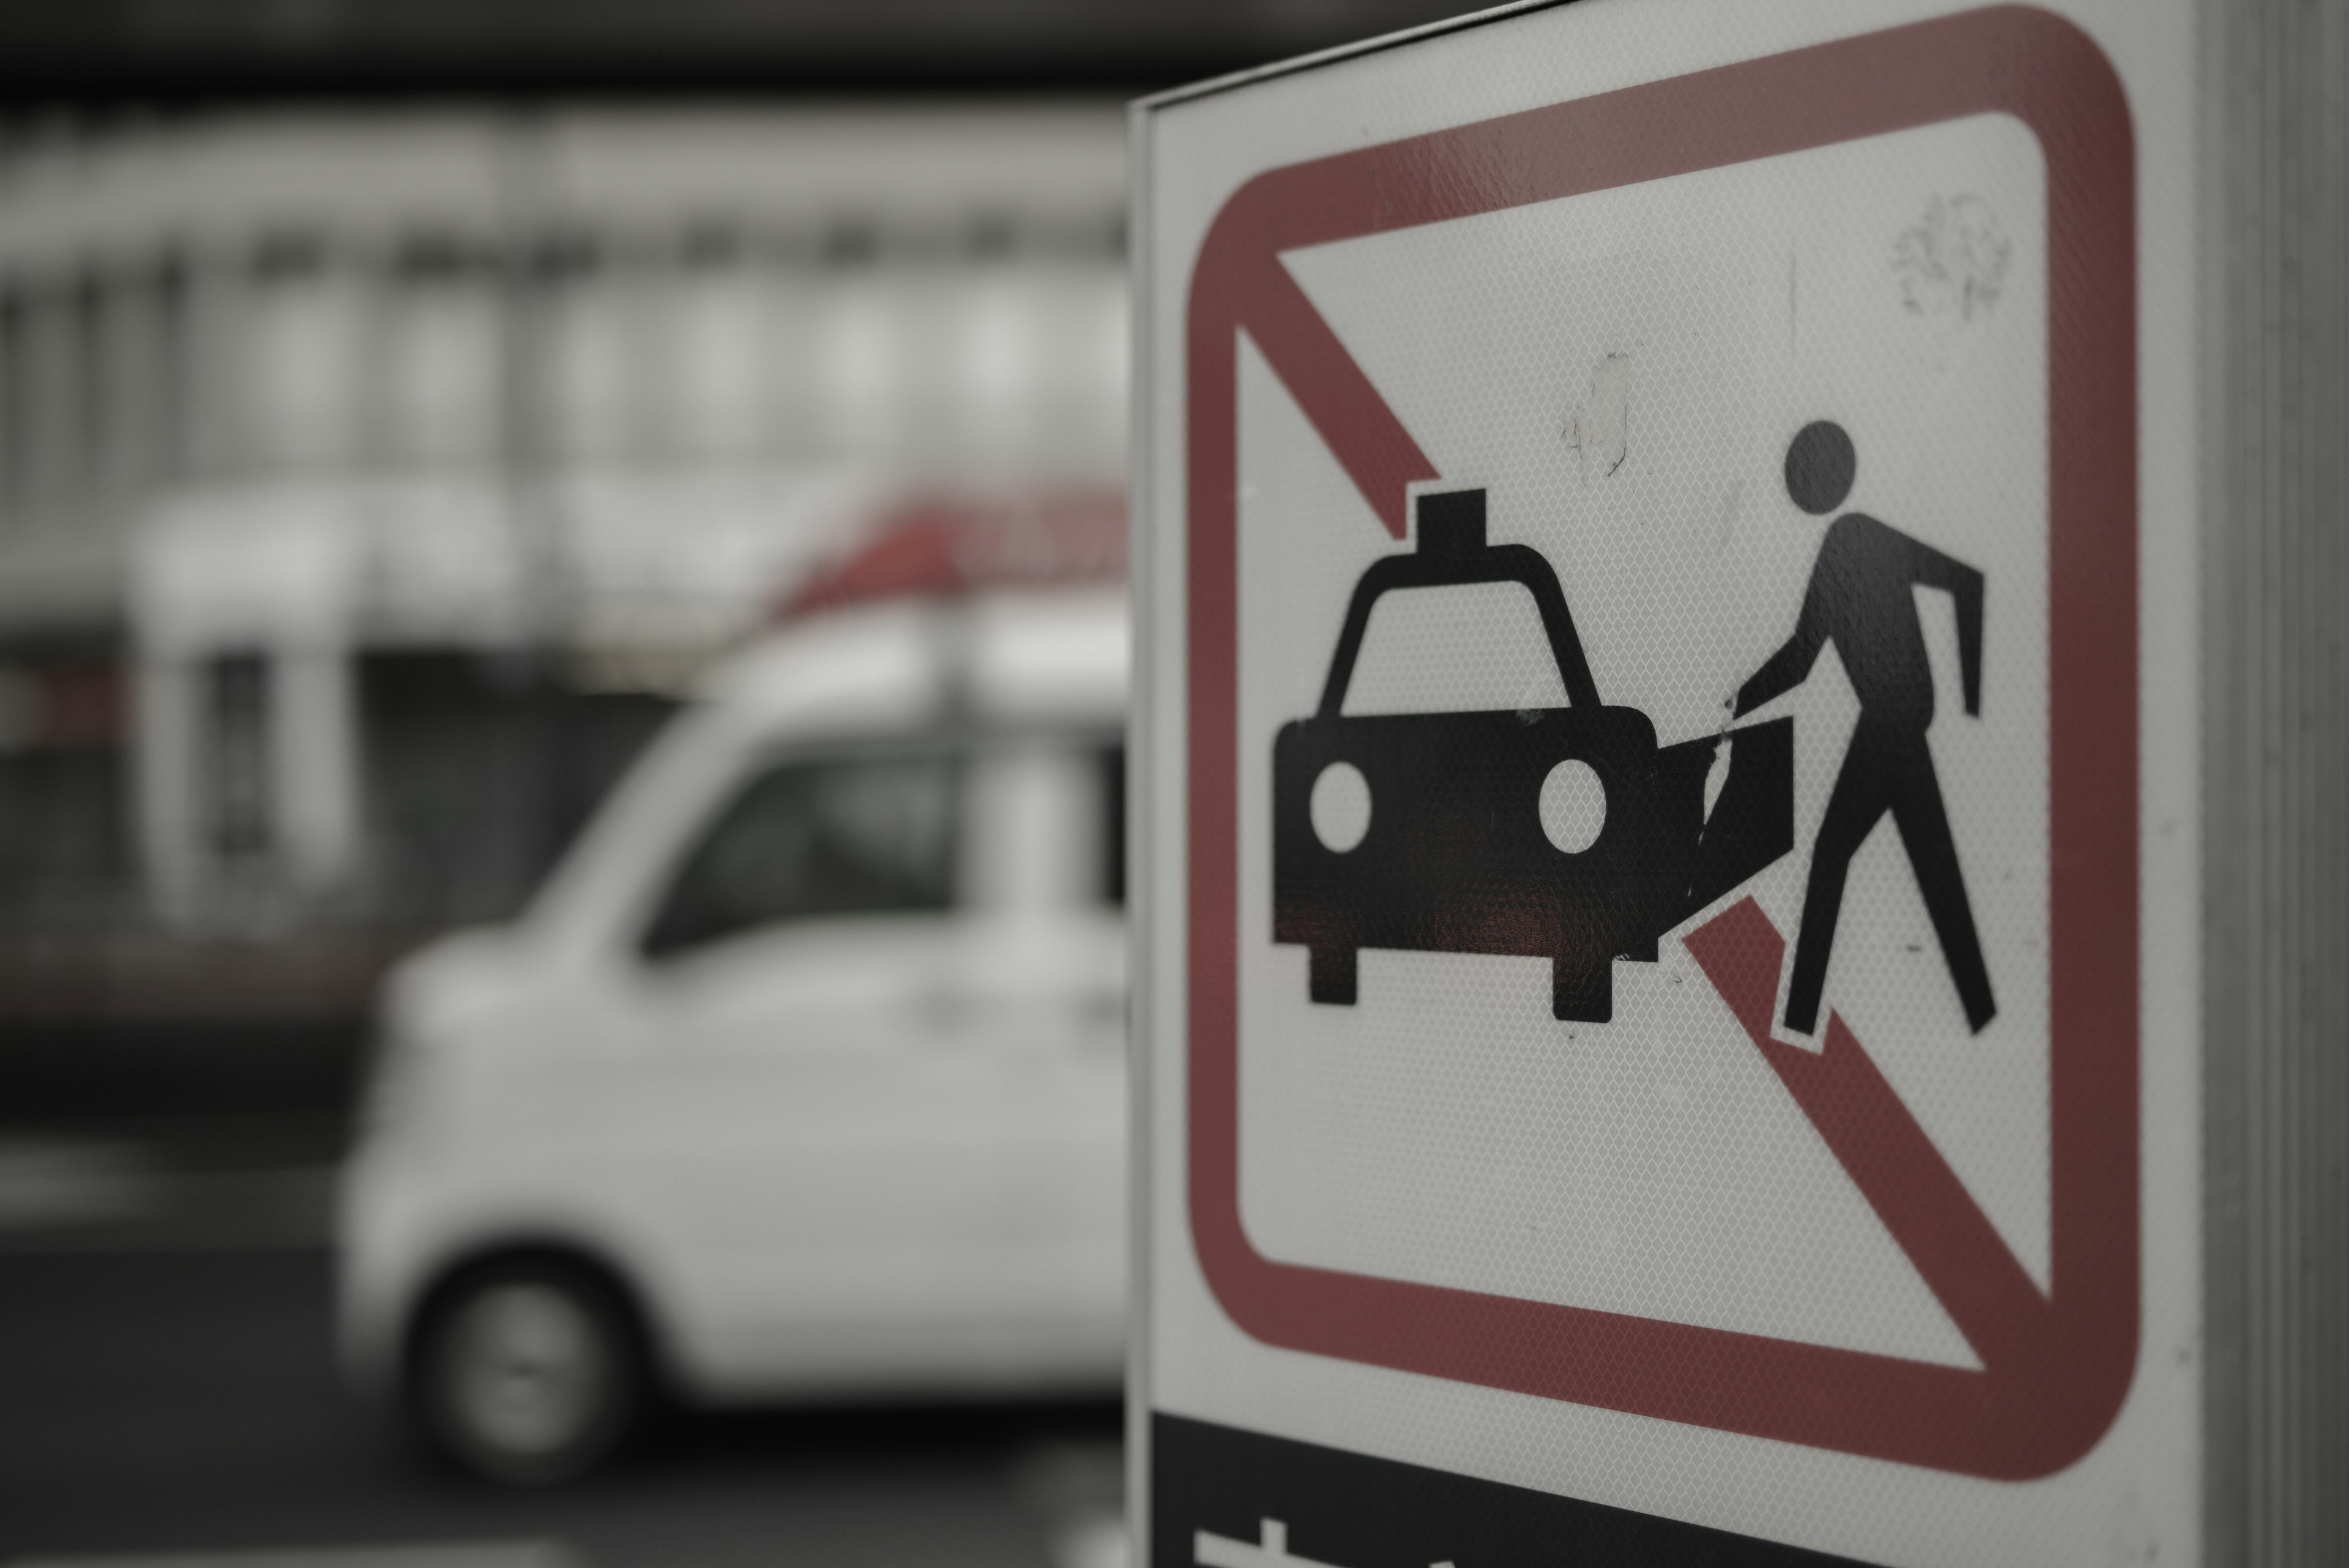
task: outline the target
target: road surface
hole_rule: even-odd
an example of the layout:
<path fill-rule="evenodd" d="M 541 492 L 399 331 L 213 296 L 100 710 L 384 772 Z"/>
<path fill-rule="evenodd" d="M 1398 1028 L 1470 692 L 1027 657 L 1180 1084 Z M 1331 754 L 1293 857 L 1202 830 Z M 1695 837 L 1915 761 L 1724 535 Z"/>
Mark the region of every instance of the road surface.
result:
<path fill-rule="evenodd" d="M 1108 1568 L 1117 1561 L 1118 1415 L 1110 1405 L 741 1415 L 689 1422 L 607 1476 L 574 1490 L 503 1494 L 430 1472 L 351 1405 L 333 1376 L 328 1337 L 329 1262 L 323 1249 L 255 1238 L 181 1247 L 118 1231 L 101 1246 L 15 1239 L 0 1253 L 0 1564 L 309 1548 L 302 1562 L 394 1564 L 545 1563 L 574 1568 L 733 1568 L 733 1564 L 985 1568 Z M 429 1546 L 412 1556 L 349 1555 L 350 1547 Z"/>

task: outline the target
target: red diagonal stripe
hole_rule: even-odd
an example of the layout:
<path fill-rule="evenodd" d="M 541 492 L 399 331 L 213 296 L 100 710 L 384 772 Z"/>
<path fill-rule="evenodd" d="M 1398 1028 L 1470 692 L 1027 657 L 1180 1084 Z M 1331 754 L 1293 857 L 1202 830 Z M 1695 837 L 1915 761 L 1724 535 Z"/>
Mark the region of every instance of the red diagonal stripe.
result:
<path fill-rule="evenodd" d="M 1407 536 L 1406 486 L 1439 476 L 1435 468 L 1277 256 L 1267 254 L 1259 262 L 1245 293 L 1243 324 L 1309 421 L 1393 537 Z"/>
<path fill-rule="evenodd" d="M 1776 1040 L 1770 1033 L 1785 940 L 1750 897 L 1686 936 L 1685 944 L 1803 1111 L 1988 1369 L 2012 1368 L 2035 1359 L 2054 1325 L 2049 1303 L 1840 1016 L 1831 1013 L 1824 1051 L 1816 1054 Z"/>

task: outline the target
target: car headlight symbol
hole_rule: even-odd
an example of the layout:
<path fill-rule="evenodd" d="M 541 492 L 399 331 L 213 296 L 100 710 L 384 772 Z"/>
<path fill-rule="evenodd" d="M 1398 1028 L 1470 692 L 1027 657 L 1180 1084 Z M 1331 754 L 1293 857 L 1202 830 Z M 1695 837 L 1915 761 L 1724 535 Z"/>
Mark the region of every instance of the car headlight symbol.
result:
<path fill-rule="evenodd" d="M 1545 778 L 1539 795 L 1539 813 L 1544 832 L 1553 846 L 1565 854 L 1578 854 L 1589 848 L 1602 833 L 1607 816 L 1607 797 L 1604 784 L 1594 769 L 1582 760 L 1569 758 L 1556 764 Z"/>
<path fill-rule="evenodd" d="M 1364 837 L 1371 821 L 1371 800 L 1369 784 L 1361 770 L 1351 763 L 1339 760 L 1325 766 L 1316 779 L 1309 798 L 1309 816 L 1316 837 L 1330 852 L 1343 854 L 1355 848 Z"/>

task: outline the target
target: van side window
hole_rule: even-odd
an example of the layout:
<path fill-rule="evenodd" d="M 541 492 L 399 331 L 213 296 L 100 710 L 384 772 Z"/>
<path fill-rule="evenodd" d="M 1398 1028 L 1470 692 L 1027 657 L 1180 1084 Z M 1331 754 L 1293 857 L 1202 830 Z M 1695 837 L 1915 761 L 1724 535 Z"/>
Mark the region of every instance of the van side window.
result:
<path fill-rule="evenodd" d="M 1100 901 L 1123 907 L 1127 898 L 1126 839 L 1126 750 L 1122 743 L 1105 747 L 1097 753 L 1097 774 L 1102 795 L 1099 815 L 1102 827 L 1100 858 L 1101 875 Z"/>
<path fill-rule="evenodd" d="M 642 941 L 643 952 L 655 959 L 708 944 L 760 926 L 824 917 L 943 910 L 953 906 L 960 836 L 965 760 L 957 753 L 926 752 L 798 762 L 779 765 L 747 783 L 688 855 Z"/>

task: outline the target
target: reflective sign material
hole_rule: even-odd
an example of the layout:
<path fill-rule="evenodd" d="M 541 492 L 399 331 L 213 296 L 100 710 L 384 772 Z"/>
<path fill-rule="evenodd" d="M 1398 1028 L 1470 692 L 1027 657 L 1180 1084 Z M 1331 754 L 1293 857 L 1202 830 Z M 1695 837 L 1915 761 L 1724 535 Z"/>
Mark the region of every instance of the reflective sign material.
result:
<path fill-rule="evenodd" d="M 2145 105 L 2184 91 L 2184 10 L 2123 43 L 2096 7 L 1889 16 L 1815 5 L 1615 5 L 1512 16 L 1143 109 L 1147 888 L 1147 1397 L 1198 1453 L 1248 1431 L 1874 1562 L 2068 1562 L 2125 1540 L 2194 1551 L 2193 1174 L 2148 1163 L 2148 1142 L 2191 1138 L 2192 1099 L 2186 1017 L 2145 1005 L 2191 983 L 2191 950 L 2148 957 L 2144 888 L 2179 863 L 2140 830 L 2148 804 L 2189 800 L 2195 753 L 2171 659 L 2140 653 L 2146 605 L 2190 595 L 2189 513 L 2143 485 L 2148 405 L 2191 341 L 2146 308 L 2179 289 L 2178 235 L 2145 219 L 2149 153 L 2186 133 Z M 1222 1530 L 1213 1555 L 1274 1552 Z"/>

